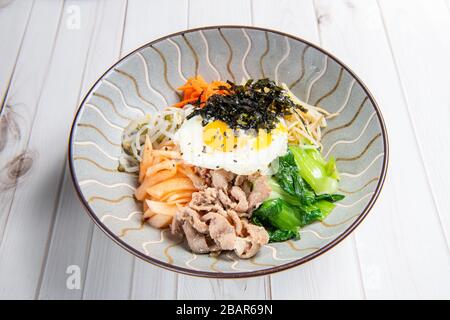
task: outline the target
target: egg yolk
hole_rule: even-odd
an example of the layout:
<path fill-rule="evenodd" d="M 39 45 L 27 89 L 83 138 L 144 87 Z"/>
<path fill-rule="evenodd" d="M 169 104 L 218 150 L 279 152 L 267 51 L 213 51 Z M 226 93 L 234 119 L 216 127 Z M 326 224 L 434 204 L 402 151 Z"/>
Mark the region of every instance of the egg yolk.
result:
<path fill-rule="evenodd" d="M 253 149 L 258 150 L 266 148 L 270 146 L 272 142 L 272 133 L 260 128 L 256 137 L 251 137 L 248 135 L 241 135 L 237 137 L 232 129 L 230 129 L 224 121 L 216 120 L 206 125 L 203 129 L 203 143 L 213 149 L 224 152 L 230 152 L 237 148 L 242 148 L 249 143 Z M 273 131 L 282 133 L 287 132 L 287 128 L 280 122 Z"/>
<path fill-rule="evenodd" d="M 258 134 L 253 143 L 253 148 L 257 150 L 263 149 L 269 147 L 272 142 L 272 136 L 271 132 L 267 132 L 267 131 L 263 129 L 259 129 L 259 130 Z M 287 128 L 282 123 L 278 123 L 276 127 L 273 131 L 274 132 L 284 133 L 287 132 Z"/>
<path fill-rule="evenodd" d="M 258 134 L 253 143 L 253 145 L 254 149 L 258 150 L 263 149 L 267 147 L 271 144 L 272 140 L 272 135 L 265 130 L 263 129 L 259 129 Z"/>
<path fill-rule="evenodd" d="M 208 146 L 215 150 L 225 152 L 229 152 L 237 147 L 237 139 L 232 129 L 230 129 L 224 121 L 216 120 L 206 125 L 203 129 L 203 143 Z"/>

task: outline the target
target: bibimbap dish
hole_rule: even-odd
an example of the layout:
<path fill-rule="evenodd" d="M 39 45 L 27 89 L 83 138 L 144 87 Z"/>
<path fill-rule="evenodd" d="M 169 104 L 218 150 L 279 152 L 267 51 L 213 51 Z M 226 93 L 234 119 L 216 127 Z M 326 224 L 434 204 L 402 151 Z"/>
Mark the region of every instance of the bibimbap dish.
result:
<path fill-rule="evenodd" d="M 339 242 L 364 218 L 377 196 L 385 175 L 387 156 L 387 140 L 381 116 L 369 93 L 352 72 L 333 57 L 303 40 L 279 33 L 254 28 L 213 27 L 189 31 L 160 39 L 131 53 L 106 72 L 83 101 L 72 129 L 69 160 L 77 189 L 93 220 L 118 243 L 141 258 L 170 269 L 197 275 L 225 277 L 251 276 L 281 270 L 311 259 Z"/>

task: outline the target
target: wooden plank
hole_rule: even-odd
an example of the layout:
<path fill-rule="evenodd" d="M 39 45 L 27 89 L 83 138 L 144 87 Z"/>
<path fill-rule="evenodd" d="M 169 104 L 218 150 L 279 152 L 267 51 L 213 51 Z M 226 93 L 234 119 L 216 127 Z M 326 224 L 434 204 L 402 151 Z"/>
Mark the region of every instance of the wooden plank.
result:
<path fill-rule="evenodd" d="M 177 286 L 176 283 L 177 277 L 176 273 L 152 265 L 138 258 L 135 258 L 134 270 L 133 274 L 131 295 L 130 296 L 131 299 L 175 299 Z"/>
<path fill-rule="evenodd" d="M 302 300 L 331 299 L 361 299 L 365 298 L 364 289 L 360 274 L 354 238 L 352 237 L 345 240 L 330 251 L 303 265 L 271 276 L 271 281 L 272 295 L 273 299 L 298 299 Z"/>
<path fill-rule="evenodd" d="M 193 300 L 200 299 L 209 300 L 213 299 L 234 300 L 261 299 L 269 299 L 270 295 L 266 291 L 266 282 L 267 277 L 262 277 L 246 279 L 226 280 L 214 280 L 190 277 L 189 276 L 179 275 L 178 290 L 178 299 L 184 299 Z"/>
<path fill-rule="evenodd" d="M 44 201 L 45 194 L 32 198 L 27 195 L 31 193 L 38 193 L 46 191 L 38 183 L 34 190 L 30 185 L 31 181 L 36 182 L 37 174 L 35 169 L 41 162 L 41 156 L 38 152 L 43 150 L 43 145 L 38 148 L 28 147 L 29 138 L 32 132 L 38 107 L 43 103 L 43 84 L 50 79 L 47 75 L 51 59 L 55 52 L 54 43 L 60 21 L 62 6 L 60 2 L 39 2 L 34 6 L 23 42 L 9 89 L 1 119 L 2 127 L 2 154 L 0 158 L 2 189 L 0 196 L 0 210 L 1 214 L 0 225 L 0 257 L 4 257 L 0 260 L 0 297 L 12 297 L 32 298 L 39 278 L 49 223 L 50 217 L 44 207 L 54 206 L 54 196 L 49 197 L 48 202 Z M 35 209 L 42 209 L 38 215 Z M 18 200 L 13 202 L 14 194 Z"/>
<path fill-rule="evenodd" d="M 131 255 L 102 235 L 100 231 L 95 228 L 87 272 L 87 280 L 83 298 L 128 298 L 151 299 L 164 298 L 171 299 L 175 298 L 176 290 L 176 274 L 150 265 Z M 187 2 L 173 1 L 164 1 L 164 5 L 157 5 L 153 2 L 147 1 L 129 1 L 126 10 L 126 17 L 124 23 L 124 31 L 122 41 L 121 56 L 150 41 L 169 33 L 177 31 L 185 28 L 187 19 Z M 105 265 L 109 266 L 106 275 L 98 276 L 103 273 Z M 149 21 L 158 28 L 149 28 Z"/>
<path fill-rule="evenodd" d="M 266 298 L 265 277 L 238 280 L 234 281 L 230 280 L 214 280 L 202 279 L 179 274 L 178 279 L 178 299 L 262 299 Z M 196 0 L 190 1 L 189 10 L 189 28 L 210 25 L 230 24 L 251 25 L 251 10 L 250 1 L 242 1 L 238 0 L 228 1 L 215 1 L 213 5 L 208 0 Z M 215 10 L 209 10 L 205 15 L 205 8 L 211 8 L 212 5 Z"/>
<path fill-rule="evenodd" d="M 33 4 L 31 1 L 10 1 L 0 6 L 0 30 L 6 30 L 0 33 L 0 56 L 2 60 L 0 66 L 0 112 L 9 87 L 12 76 L 23 41 Z"/>
<path fill-rule="evenodd" d="M 450 23 L 449 8 L 441 1 L 430 3 L 426 1 L 416 0 L 408 2 L 402 0 L 394 3 L 383 1 L 379 2 L 388 36 L 401 81 L 401 85 L 408 105 L 419 146 L 433 194 L 435 205 L 439 213 L 439 218 L 445 233 L 447 245 L 450 246 L 450 199 L 447 194 L 450 189 L 450 167 L 442 165 L 442 160 L 449 156 L 447 141 L 450 137 L 450 127 L 448 126 L 450 98 L 449 86 L 450 82 L 450 61 Z M 418 58 L 423 59 L 425 63 L 417 63 Z M 433 124 L 434 129 L 430 130 L 429 124 Z M 440 156 L 435 156 L 438 151 Z"/>
<path fill-rule="evenodd" d="M 129 297 L 132 284 L 131 280 L 133 275 L 133 256 L 117 245 L 99 229 L 94 226 L 92 233 L 92 239 L 89 250 L 86 255 L 88 259 L 85 278 L 86 278 L 83 290 L 83 299 L 126 299 Z M 102 67 L 102 69 L 95 78 L 99 76 L 122 55 L 123 31 L 126 19 L 127 9 L 127 2 L 122 2 L 120 12 L 117 13 L 117 26 L 111 34 L 114 38 L 114 54 L 108 57 L 108 65 Z M 98 47 L 97 51 L 102 51 L 102 47 Z M 86 87 L 84 91 L 86 92 L 90 87 Z M 110 22 L 115 23 L 113 18 Z"/>
<path fill-rule="evenodd" d="M 93 288 L 92 282 L 99 283 L 97 279 L 92 279 L 94 273 L 89 274 L 90 278 L 85 279 L 89 256 L 92 236 L 94 225 L 85 212 L 77 196 L 67 167 L 64 179 L 56 215 L 47 261 L 45 267 L 39 294 L 39 299 L 78 299 L 82 297 L 85 283 L 88 289 L 99 290 L 98 288 Z M 125 1 L 102 1 L 96 15 L 96 23 L 93 30 L 93 37 L 89 49 L 81 93 L 78 103 L 90 87 L 105 70 L 116 61 L 119 56 L 123 27 L 123 22 L 125 11 Z M 68 266 L 77 266 L 80 270 L 82 286 L 78 289 L 67 287 L 66 282 L 70 274 L 66 273 Z M 89 290 L 85 290 L 88 296 L 95 296 Z M 111 281 L 107 277 L 103 275 L 103 281 Z M 101 244 L 108 240 L 100 237 Z M 118 251 L 122 250 L 115 245 L 111 244 Z M 105 274 L 103 265 L 99 267 L 103 269 L 101 274 Z M 72 113 L 68 113 L 68 118 L 72 117 Z"/>
<path fill-rule="evenodd" d="M 365 81 L 377 100 L 384 115 L 389 133 L 390 147 L 390 162 L 388 176 L 381 197 L 368 217 L 354 233 L 356 240 L 364 285 L 367 298 L 379 299 L 396 298 L 441 298 L 449 296 L 450 282 L 448 248 L 444 238 L 421 159 L 421 151 L 417 144 L 409 116 L 422 106 L 437 106 L 443 113 L 443 102 L 431 101 L 428 94 L 427 104 L 407 106 L 412 100 L 405 101 L 379 11 L 376 0 L 336 2 L 321 0 L 315 2 L 317 15 L 323 17 L 319 26 L 323 46 L 342 58 Z M 390 18 L 396 23 L 390 28 L 399 34 L 392 46 L 401 45 L 409 59 L 402 59 L 404 71 L 416 69 L 418 56 L 427 61 L 437 61 L 436 52 L 442 52 L 441 61 L 445 60 L 444 50 L 433 50 L 433 57 L 428 59 L 424 52 L 418 51 L 419 47 L 411 47 L 417 43 L 417 36 L 428 29 L 427 25 L 432 24 L 435 19 L 443 16 L 427 14 L 428 6 L 433 7 L 429 2 L 421 8 L 409 2 L 388 1 L 385 3 L 397 3 L 399 11 Z M 413 91 L 421 92 L 431 85 L 424 82 L 420 84 L 422 78 L 415 73 L 410 73 L 400 77 L 418 85 Z M 410 11 L 412 7 L 418 10 L 414 19 L 405 19 L 401 12 Z M 433 151 L 437 150 L 437 139 L 428 135 L 427 144 L 433 144 Z M 432 92 L 444 92 L 444 80 L 440 88 L 435 87 Z M 446 100 L 443 93 L 439 93 L 441 101 L 448 101 L 448 92 Z M 416 24 L 420 16 L 421 22 L 416 30 L 412 29 Z M 443 75 L 445 68 L 441 68 L 435 75 Z M 424 96 L 420 98 L 417 102 L 425 103 Z M 425 68 L 439 69 L 428 64 Z M 429 117 L 423 123 L 433 120 Z M 447 133 L 440 137 L 450 137 Z M 442 40 L 445 36 L 441 29 Z M 427 149 L 431 156 L 431 149 Z"/>
<path fill-rule="evenodd" d="M 10 217 L 0 252 L 0 256 L 9 257 L 3 259 L 0 268 L 8 276 L 1 279 L 1 287 L 9 288 L 7 297 L 34 297 L 34 292 L 39 283 L 41 269 L 45 259 L 61 182 L 66 155 L 60 150 L 66 150 L 67 138 L 74 111 L 80 98 L 81 82 L 85 69 L 85 64 L 89 48 L 93 38 L 93 31 L 96 20 L 97 3 L 66 1 L 65 6 L 63 24 L 60 30 L 48 75 L 48 80 L 44 88 L 37 113 L 29 145 L 29 150 L 34 150 L 40 156 L 33 164 L 33 174 L 26 184 L 22 184 L 17 190 Z M 79 28 L 70 24 L 70 16 L 76 12 L 78 7 L 82 17 Z M 48 19 L 49 12 L 45 11 L 41 16 Z M 17 279 L 9 274 L 14 268 Z M 48 122 L 50 115 L 53 122 L 50 127 Z M 29 203 L 33 203 L 33 211 L 29 207 Z M 28 263 L 23 263 L 24 258 Z"/>
<path fill-rule="evenodd" d="M 128 299 L 132 288 L 133 264 L 134 259 L 132 255 L 113 243 L 109 237 L 95 227 L 93 235 L 89 257 L 88 268 L 86 274 L 86 281 L 83 290 L 83 299 Z"/>
<path fill-rule="evenodd" d="M 81 298 L 85 277 L 90 243 L 91 241 L 93 224 L 85 212 L 77 196 L 67 166 L 66 171 L 63 182 L 59 204 L 57 208 L 56 218 L 49 249 L 48 257 L 43 270 L 42 281 L 37 296 L 40 299 L 77 299 Z M 80 287 L 75 287 L 66 286 L 68 279 L 71 275 L 73 266 L 79 270 L 80 280 Z"/>
<path fill-rule="evenodd" d="M 128 12 L 126 21 L 125 34 L 123 40 L 123 55 L 151 41 L 172 33 L 184 30 L 187 26 L 187 12 L 188 0 L 168 0 L 161 3 L 156 3 L 146 0 L 129 1 L 127 11 Z"/>
<path fill-rule="evenodd" d="M 354 239 L 350 236 L 330 252 L 313 261 L 292 270 L 276 274 L 271 276 L 271 282 L 272 298 L 277 299 L 295 299 L 364 298 L 364 293 L 360 276 L 360 271 Z M 269 0 L 259 1 L 253 1 L 253 8 L 254 24 L 287 32 L 318 44 L 320 43 L 320 37 L 317 30 L 317 20 L 314 10 L 314 5 L 312 1 L 303 1 L 287 0 L 274 2 Z"/>
<path fill-rule="evenodd" d="M 210 280 L 180 276 L 180 287 L 176 292 L 176 276 L 172 273 L 136 260 L 97 230 L 93 236 L 92 252 L 88 256 L 92 224 L 82 211 L 67 175 L 61 180 L 65 157 L 58 152 L 65 147 L 68 130 L 77 102 L 84 71 L 83 92 L 118 54 L 119 42 L 104 26 L 115 19 L 117 23 L 109 28 L 121 28 L 121 14 L 107 18 L 96 11 L 92 3 L 69 1 L 65 6 L 81 3 L 83 25 L 81 30 L 61 29 L 53 49 L 53 38 L 57 30 L 58 15 L 53 14 L 62 3 L 36 1 L 25 36 L 6 102 L 14 107 L 8 134 L 18 139 L 9 139 L 1 151 L 0 161 L 11 160 L 26 149 L 33 160 L 31 168 L 21 179 L 13 202 L 14 190 L 0 193 L 0 236 L 5 231 L 0 250 L 0 298 L 33 298 L 41 282 L 40 298 L 88 298 L 212 298 L 306 298 L 445 298 L 450 296 L 448 245 L 448 201 L 443 193 L 448 190 L 447 169 L 441 163 L 447 149 L 443 144 L 449 132 L 443 123 L 445 117 L 431 118 L 430 106 L 446 115 L 449 98 L 444 86 L 449 80 L 442 65 L 448 56 L 448 8 L 442 0 L 431 5 L 423 1 L 390 3 L 386 1 L 380 3 L 389 38 L 385 37 L 383 22 L 375 0 L 338 2 L 330 1 L 303 2 L 286 1 L 276 2 L 260 0 L 253 2 L 254 24 L 292 33 L 314 42 L 319 42 L 315 21 L 314 8 L 320 23 L 320 36 L 323 46 L 344 59 L 367 83 L 382 108 L 390 134 L 391 156 L 389 175 L 381 197 L 375 208 L 354 235 L 327 254 L 301 267 L 266 278 L 232 281 Z M 187 1 L 183 11 L 160 5 L 157 9 L 146 1 L 130 1 L 126 32 L 135 34 L 124 37 L 123 52 L 127 52 L 152 38 L 183 29 L 182 23 L 186 23 Z M 202 2 L 191 1 L 192 26 L 222 23 L 242 23 L 240 10 L 227 11 L 226 5 L 218 4 L 220 11 L 211 12 L 212 19 L 202 16 Z M 17 58 L 12 52 L 20 47 L 20 30 L 25 30 L 25 14 L 15 8 L 18 19 L 12 29 L 0 34 L 12 44 L 4 56 L 0 43 L 0 56 Z M 81 265 L 84 290 L 67 290 L 65 286 L 67 265 Z M 161 20 L 174 22 L 167 17 L 175 15 L 183 22 L 149 28 L 149 19 L 157 20 L 161 13 Z M 440 140 L 425 129 L 425 123 L 435 124 Z M 0 9 L 0 25 L 13 20 Z M 47 235 L 51 233 L 51 243 L 46 261 Z M 12 70 L 0 73 L 9 82 Z M 120 4 L 107 5 L 121 13 Z M 55 207 L 57 214 L 52 234 L 51 229 Z M 24 5 L 25 1 L 15 1 L 9 6 Z M 50 112 L 53 118 L 51 129 L 47 121 Z M 40 271 L 43 264 L 47 266 L 40 281 Z M 418 66 L 417 56 L 428 63 Z M 400 77 L 393 62 L 389 39 Z M 53 54 L 48 77 L 45 71 Z M 437 149 L 440 153 L 439 158 L 433 159 Z M 29 134 L 33 137 L 27 149 Z M 246 8 L 249 2 L 241 2 Z M 49 142 L 54 150 L 48 150 Z"/>
<path fill-rule="evenodd" d="M 9 94 L 5 97 L 4 106 L 0 119 L 0 132 L 1 138 L 0 149 L 0 242 L 3 234 L 17 183 L 20 176 L 26 174 L 26 168 L 32 154 L 24 153 L 34 119 L 37 102 L 41 93 L 43 83 L 52 53 L 53 44 L 59 18 L 60 6 L 54 5 L 50 6 L 41 4 L 35 7 L 30 19 L 28 31 L 21 46 L 23 50 L 17 58 L 17 63 L 10 67 L 15 69 L 15 73 L 8 87 Z M 0 53 L 5 54 L 5 65 L 1 62 L 0 71 L 0 78 L 9 74 L 7 69 L 11 54 L 19 54 L 17 50 L 8 52 L 2 47 Z M 10 6 L 13 11 L 9 14 L 17 14 L 19 21 L 24 20 L 16 10 L 16 5 L 12 3 L 0 10 L 0 14 L 4 15 Z M 46 19 L 41 13 L 48 9 L 49 13 L 55 16 L 51 19 Z M 20 159 L 25 159 L 24 168 L 20 169 L 18 165 Z M 18 46 L 11 39 L 13 48 Z M 8 41 L 2 32 L 3 41 Z M 16 31 L 13 36 L 21 37 Z M 19 9 L 25 10 L 26 8 L 19 5 Z M 1 20 L 0 24 L 5 22 Z"/>
<path fill-rule="evenodd" d="M 308 41 L 319 44 L 319 37 L 314 8 L 313 1 L 304 1 L 282 0 L 276 2 L 267 0 L 252 0 L 253 21 L 254 25 L 276 30 L 299 36 Z"/>
<path fill-rule="evenodd" d="M 251 1 L 247 0 L 233 0 L 223 1 L 217 0 L 213 2 L 208 0 L 191 0 L 189 3 L 189 28 L 193 28 L 202 27 L 210 25 L 250 25 L 252 20 L 251 11 Z"/>

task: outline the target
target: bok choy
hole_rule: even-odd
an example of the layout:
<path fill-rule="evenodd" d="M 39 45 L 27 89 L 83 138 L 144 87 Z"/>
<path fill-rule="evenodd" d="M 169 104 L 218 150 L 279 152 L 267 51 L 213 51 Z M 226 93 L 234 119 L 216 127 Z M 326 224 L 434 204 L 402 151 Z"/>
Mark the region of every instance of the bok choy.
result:
<path fill-rule="evenodd" d="M 311 187 L 316 194 L 331 194 L 336 192 L 338 187 L 338 182 L 339 176 L 334 158 L 332 158 L 327 162 L 323 157 L 318 149 L 308 148 L 303 148 L 299 146 L 290 146 L 289 148 L 293 155 L 301 176 Z"/>
<path fill-rule="evenodd" d="M 270 198 L 263 203 L 258 209 L 254 211 L 252 219 L 254 223 L 265 227 L 269 234 L 271 242 L 283 241 L 294 238 L 299 238 L 299 229 L 311 223 L 323 220 L 335 207 L 334 202 L 342 200 L 345 196 L 333 193 L 337 190 L 338 174 L 334 160 L 325 161 L 318 150 L 310 149 L 303 149 L 291 146 L 288 153 L 284 156 L 279 158 L 277 172 L 269 181 L 272 191 Z M 314 173 L 307 171 L 314 169 Z"/>

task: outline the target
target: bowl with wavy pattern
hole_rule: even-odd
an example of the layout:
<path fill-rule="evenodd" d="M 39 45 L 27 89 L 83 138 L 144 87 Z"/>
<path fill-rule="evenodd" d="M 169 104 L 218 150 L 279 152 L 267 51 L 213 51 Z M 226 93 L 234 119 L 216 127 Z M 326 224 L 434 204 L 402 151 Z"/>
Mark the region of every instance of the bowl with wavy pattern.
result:
<path fill-rule="evenodd" d="M 386 174 L 388 155 L 387 135 L 381 113 L 369 91 L 357 76 L 339 60 L 322 49 L 306 41 L 284 33 L 260 28 L 235 26 L 221 26 L 189 30 L 164 37 L 149 43 L 130 53 L 106 71 L 86 95 L 75 117 L 69 141 L 69 163 L 76 190 L 90 217 L 114 241 L 133 254 L 149 262 L 171 270 L 198 276 L 231 278 L 255 276 L 275 272 L 299 265 L 316 257 L 339 243 L 362 221 L 376 201 Z M 141 221 L 141 208 L 133 196 L 138 181 L 134 175 L 117 171 L 118 159 L 121 152 L 121 133 L 130 121 L 147 113 L 153 113 L 180 100 L 175 90 L 194 74 L 202 74 L 208 81 L 217 79 L 237 81 L 267 77 L 287 84 L 293 92 L 303 100 L 332 112 L 339 112 L 339 116 L 330 120 L 323 134 L 323 151 L 326 156 L 333 155 L 341 173 L 340 192 L 347 196 L 324 221 L 310 225 L 301 231 L 301 240 L 267 244 L 253 259 L 238 259 L 233 253 L 216 256 L 193 254 L 181 243 L 170 237 L 169 230 L 157 230 Z"/>

